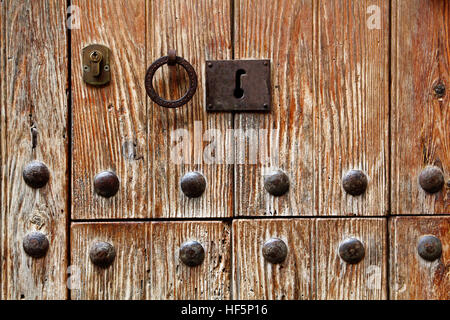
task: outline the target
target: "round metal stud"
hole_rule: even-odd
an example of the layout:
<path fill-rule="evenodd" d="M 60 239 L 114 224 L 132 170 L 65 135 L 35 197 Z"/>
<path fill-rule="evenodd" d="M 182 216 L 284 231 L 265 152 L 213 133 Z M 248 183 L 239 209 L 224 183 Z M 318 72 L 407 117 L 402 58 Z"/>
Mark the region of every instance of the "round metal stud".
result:
<path fill-rule="evenodd" d="M 361 195 L 366 191 L 368 183 L 368 180 L 366 175 L 363 171 L 359 170 L 349 170 L 345 175 L 342 182 L 344 190 L 349 194 L 353 196 L 357 196 Z"/>
<path fill-rule="evenodd" d="M 114 196 L 118 192 L 120 183 L 118 177 L 114 172 L 109 171 L 105 171 L 96 175 L 94 179 L 94 189 L 97 194 L 103 197 L 108 198 Z"/>
<path fill-rule="evenodd" d="M 284 262 L 287 256 L 288 250 L 287 246 L 284 241 L 278 238 L 273 238 L 269 240 L 263 245 L 262 253 L 266 261 L 273 264 L 278 264 Z"/>
<path fill-rule="evenodd" d="M 26 254 L 34 258 L 41 258 L 45 256 L 48 250 L 49 246 L 49 242 L 45 234 L 35 231 L 29 233 L 24 237 L 23 242 L 23 248 Z"/>
<path fill-rule="evenodd" d="M 50 176 L 49 170 L 45 164 L 36 160 L 31 162 L 26 165 L 23 171 L 23 179 L 27 185 L 33 188 L 41 188 L 45 186 L 49 180 Z"/>
<path fill-rule="evenodd" d="M 179 256 L 181 261 L 186 265 L 190 267 L 194 267 L 199 265 L 203 263 L 205 256 L 205 252 L 203 247 L 199 242 L 195 241 L 190 241 L 186 242 L 180 247 L 179 252 Z"/>
<path fill-rule="evenodd" d="M 445 83 L 439 82 L 433 87 L 434 93 L 437 99 L 438 98 L 443 98 L 445 96 L 446 88 L 444 84 Z"/>
<path fill-rule="evenodd" d="M 340 244 L 339 249 L 339 254 L 342 259 L 346 262 L 350 264 L 356 264 L 358 263 L 364 258 L 365 254 L 365 249 L 363 243 L 359 240 L 354 238 L 350 238 L 345 240 Z"/>
<path fill-rule="evenodd" d="M 427 236 L 422 236 L 419 240 L 417 250 L 418 250 L 418 254 L 424 259 L 428 261 L 433 261 L 441 257 L 442 251 L 442 246 L 441 242 L 437 237 L 430 235 L 425 235 Z"/>
<path fill-rule="evenodd" d="M 287 175 L 287 174 L 280 170 L 276 170 L 264 176 L 264 188 L 265 188 L 267 192 L 274 196 L 281 196 L 288 192 L 289 188 L 289 179 Z"/>
<path fill-rule="evenodd" d="M 182 177 L 181 182 L 181 188 L 183 192 L 187 197 L 194 198 L 200 197 L 204 192 L 206 188 L 206 180 L 204 176 L 200 173 L 198 172 L 188 172 Z"/>
<path fill-rule="evenodd" d="M 440 191 L 443 187 L 445 182 L 443 173 L 441 169 L 437 167 L 433 166 L 429 166 L 422 170 L 419 176 L 419 183 L 422 189 L 429 193 L 435 193 Z"/>
<path fill-rule="evenodd" d="M 90 249 L 89 256 L 92 263 L 97 266 L 102 268 L 106 268 L 110 266 L 113 262 L 115 258 L 116 254 L 116 250 L 115 250 L 114 246 L 107 242 L 98 241 L 98 242 L 93 243 Z"/>

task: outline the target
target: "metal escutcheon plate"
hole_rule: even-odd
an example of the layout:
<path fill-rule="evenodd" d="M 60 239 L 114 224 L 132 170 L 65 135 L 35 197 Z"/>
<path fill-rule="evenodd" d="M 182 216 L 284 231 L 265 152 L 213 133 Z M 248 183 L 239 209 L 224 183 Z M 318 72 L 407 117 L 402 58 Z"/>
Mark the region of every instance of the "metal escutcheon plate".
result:
<path fill-rule="evenodd" d="M 206 108 L 208 112 L 226 111 L 230 112 L 265 111 L 270 111 L 271 105 L 271 101 L 270 60 L 222 60 L 220 61 L 206 61 Z"/>

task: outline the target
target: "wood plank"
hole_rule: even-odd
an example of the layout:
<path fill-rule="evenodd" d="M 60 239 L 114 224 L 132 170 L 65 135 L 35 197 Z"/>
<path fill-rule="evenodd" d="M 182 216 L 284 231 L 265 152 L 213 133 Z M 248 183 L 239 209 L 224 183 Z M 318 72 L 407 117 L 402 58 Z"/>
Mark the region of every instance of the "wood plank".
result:
<path fill-rule="evenodd" d="M 316 205 L 319 215 L 341 215 L 376 216 L 385 215 L 388 209 L 388 181 L 389 163 L 388 159 L 389 99 L 389 2 L 381 0 L 375 1 L 333 0 L 318 2 L 315 32 L 317 30 L 315 64 L 315 74 L 317 78 L 315 95 L 317 106 L 314 110 L 314 138 L 315 162 L 315 185 Z M 369 182 L 366 192 L 361 196 L 352 196 L 343 191 L 342 178 L 351 169 L 359 169 L 366 173 Z M 370 21 L 371 17 L 376 18 L 378 14 L 380 19 L 378 28 L 375 21 Z"/>
<path fill-rule="evenodd" d="M 0 3 L 0 77 L 0 164 L 1 162 L 0 171 L 0 300 L 5 299 L 6 291 L 6 281 L 2 281 L 7 278 L 6 269 L 6 246 L 7 242 L 6 223 L 7 225 L 6 216 L 4 213 L 4 204 L 6 201 L 6 193 L 4 187 L 4 177 L 3 162 L 6 155 L 5 151 L 6 133 L 6 120 L 5 111 L 3 107 L 6 103 L 6 88 L 5 84 L 6 80 L 6 68 L 5 53 L 6 49 L 5 40 L 5 27 L 4 23 L 6 15 L 5 4 L 2 0 Z"/>
<path fill-rule="evenodd" d="M 72 182 L 73 188 L 72 215 L 74 219 L 139 218 L 148 217 L 146 188 L 147 184 L 147 113 L 145 99 L 144 79 L 146 62 L 145 51 L 145 27 L 146 23 L 145 0 L 106 0 L 96 1 L 74 0 L 73 4 L 80 8 L 80 29 L 72 29 L 72 36 L 73 131 Z M 95 43 L 104 44 L 112 50 L 111 75 L 111 83 L 103 88 L 92 87 L 83 82 L 81 52 L 84 47 Z M 120 181 L 120 189 L 116 196 L 106 199 L 94 194 L 93 183 L 94 175 L 105 170 L 115 171 Z"/>
<path fill-rule="evenodd" d="M 353 218 L 351 219 L 319 219 L 315 221 L 316 225 L 315 248 L 316 263 L 315 270 L 317 282 L 317 298 L 324 300 L 337 299 L 342 300 L 346 299 L 359 300 L 387 299 L 387 230 L 386 219 L 371 219 Z M 348 238 L 356 238 L 362 242 L 365 249 L 365 255 L 363 260 L 356 264 L 348 264 L 339 257 L 339 245 Z"/>
<path fill-rule="evenodd" d="M 72 282 L 71 298 L 83 300 L 90 299 L 113 300 L 146 299 L 146 289 L 149 276 L 147 266 L 148 257 L 150 253 L 150 223 L 73 223 L 71 229 L 71 262 L 72 268 L 71 272 Z M 92 243 L 102 241 L 112 244 L 116 251 L 115 260 L 109 268 L 105 269 L 96 266 L 90 261 L 89 253 Z M 77 276 L 79 281 L 77 286 Z"/>
<path fill-rule="evenodd" d="M 311 1 L 241 1 L 236 8 L 236 59 L 267 58 L 272 59 L 273 109 L 270 114 L 236 114 L 235 127 L 246 130 L 268 129 L 268 142 L 255 143 L 262 151 L 265 147 L 272 152 L 269 162 L 255 165 L 242 164 L 236 166 L 236 213 L 242 215 L 384 215 L 387 210 L 388 136 L 388 15 L 388 1 L 374 1 L 381 13 L 381 29 L 369 29 L 366 24 L 367 17 L 367 3 L 354 1 L 326 1 L 313 5 Z M 274 198 L 266 193 L 263 186 L 264 174 L 274 168 L 282 168 L 290 176 L 291 188 L 287 195 Z M 369 186 L 365 195 L 358 197 L 349 196 L 342 189 L 342 177 L 349 169 L 362 169 L 369 175 Z M 236 153 L 237 160 L 249 158 L 248 150 L 243 154 Z"/>
<path fill-rule="evenodd" d="M 231 228 L 227 223 L 219 222 L 156 222 L 152 224 L 151 240 L 151 260 L 150 265 L 151 279 L 150 284 L 147 288 L 147 295 L 154 299 L 181 299 L 185 300 L 220 299 L 230 299 L 231 295 L 230 289 L 231 285 Z M 200 266 L 188 267 L 179 260 L 179 247 L 187 241 L 197 241 L 203 245 L 205 252 L 205 259 Z"/>
<path fill-rule="evenodd" d="M 3 1 L 4 27 L 5 72 L 2 90 L 2 166 L 2 213 L 6 222 L 3 235 L 8 235 L 4 241 L 6 257 L 3 286 L 4 292 L 3 297 L 7 299 L 64 299 L 68 295 L 65 284 L 67 263 L 66 251 L 67 245 L 66 227 L 68 210 L 67 205 L 67 187 L 68 183 L 67 166 L 68 131 L 67 126 L 67 74 L 66 1 L 61 0 L 45 1 L 32 1 Z M 50 180 L 46 186 L 41 189 L 32 189 L 26 185 L 22 177 L 24 166 L 30 161 L 35 159 L 44 162 L 50 170 Z M 46 235 L 50 244 L 45 258 L 34 259 L 26 255 L 22 246 L 22 240 L 25 235 L 34 230 L 38 230 Z M 37 134 L 36 145 L 32 143 L 32 127 Z"/>
<path fill-rule="evenodd" d="M 149 112 L 148 124 L 149 128 L 149 181 L 149 204 L 151 216 L 159 218 L 228 217 L 232 215 L 232 185 L 233 165 L 224 160 L 212 163 L 203 157 L 203 151 L 211 143 L 206 136 L 202 139 L 207 130 L 216 129 L 225 138 L 226 129 L 232 128 L 232 115 L 228 113 L 207 114 L 204 102 L 204 74 L 205 60 L 232 59 L 231 52 L 230 1 L 212 0 L 179 0 L 173 1 L 157 0 L 148 2 L 148 40 L 147 45 L 148 65 L 160 57 L 168 55 L 168 50 L 173 49 L 192 64 L 198 76 L 198 89 L 192 100 L 181 108 L 169 109 L 158 106 L 148 98 Z M 187 89 L 187 81 L 178 67 L 170 71 L 168 66 L 164 66 L 155 75 L 154 86 L 164 99 L 179 99 Z M 201 171 L 207 180 L 206 192 L 200 197 L 194 199 L 185 197 L 180 188 L 180 180 L 188 171 Z M 224 154 L 224 158 L 230 151 L 219 141 L 214 155 Z M 176 162 L 177 157 L 172 157 L 183 143 L 187 145 L 182 149 L 185 159 L 179 163 Z M 176 139 L 170 137 L 177 130 L 185 130 L 186 136 Z"/>
<path fill-rule="evenodd" d="M 392 98 L 391 124 L 392 140 L 391 148 L 392 160 L 392 189 L 391 198 L 393 214 L 429 214 L 450 213 L 450 125 L 450 96 L 449 92 L 450 84 L 450 6 L 447 0 L 426 1 L 416 0 L 407 1 L 396 0 L 392 2 Z M 418 185 L 418 175 L 428 165 L 435 165 L 443 170 L 446 183 L 442 190 L 435 194 L 428 194 Z M 437 97 L 434 87 L 439 83 L 443 84 L 447 91 L 443 97 Z"/>
<path fill-rule="evenodd" d="M 265 1 L 236 1 L 235 12 L 235 59 L 271 59 L 272 107 L 270 114 L 243 113 L 235 115 L 235 128 L 251 135 L 254 129 L 256 138 L 247 140 L 247 145 L 241 144 L 236 147 L 235 183 L 236 187 L 236 215 L 242 216 L 261 215 L 312 215 L 314 210 L 313 181 L 313 95 L 314 88 L 312 63 L 313 59 L 313 6 L 311 1 L 291 1 L 287 0 Z M 282 197 L 273 197 L 264 190 L 264 176 L 273 169 L 283 169 L 290 179 L 290 191 Z M 252 160 L 250 152 L 256 152 L 256 163 L 247 163 Z M 259 141 L 258 136 L 264 137 Z"/>
<path fill-rule="evenodd" d="M 421 300 L 450 300 L 450 275 L 449 271 L 450 251 L 450 217 L 400 217 L 394 218 L 390 221 L 390 245 L 391 249 L 390 260 L 390 298 L 396 300 L 414 299 Z M 417 247 L 419 239 L 424 235 L 433 235 L 441 240 L 442 246 L 442 256 L 437 260 L 430 262 L 425 260 L 418 255 Z"/>
<path fill-rule="evenodd" d="M 313 245 L 313 224 L 311 219 L 242 220 L 233 220 L 233 299 L 263 299 L 278 300 L 285 299 L 289 300 L 296 299 L 315 299 L 315 290 L 313 269 L 314 260 Z M 284 241 L 288 248 L 288 254 L 285 261 L 280 264 L 271 264 L 266 262 L 262 254 L 262 248 L 265 242 L 272 238 L 278 238 Z"/>

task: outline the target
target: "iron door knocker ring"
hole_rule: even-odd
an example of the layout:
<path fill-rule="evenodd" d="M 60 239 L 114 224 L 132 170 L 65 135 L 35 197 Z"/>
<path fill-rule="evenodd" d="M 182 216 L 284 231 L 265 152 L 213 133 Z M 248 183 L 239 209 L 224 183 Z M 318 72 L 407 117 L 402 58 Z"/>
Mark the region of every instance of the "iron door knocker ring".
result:
<path fill-rule="evenodd" d="M 176 108 L 182 106 L 191 100 L 194 95 L 196 91 L 198 82 L 196 73 L 194 69 L 190 63 L 183 58 L 176 55 L 174 50 L 169 50 L 169 55 L 160 58 L 153 62 L 148 69 L 146 74 L 145 81 L 145 86 L 147 94 L 154 102 L 163 107 L 170 108 Z M 174 100 L 169 101 L 162 98 L 158 95 L 153 86 L 153 79 L 154 75 L 159 68 L 165 64 L 172 65 L 178 64 L 182 66 L 186 71 L 188 75 L 189 79 L 189 88 L 187 92 L 180 99 Z"/>

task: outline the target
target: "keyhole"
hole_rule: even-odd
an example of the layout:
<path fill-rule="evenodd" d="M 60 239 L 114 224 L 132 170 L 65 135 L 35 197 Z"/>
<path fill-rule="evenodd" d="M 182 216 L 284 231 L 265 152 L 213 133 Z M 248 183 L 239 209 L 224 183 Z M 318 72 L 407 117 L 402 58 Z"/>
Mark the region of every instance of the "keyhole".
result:
<path fill-rule="evenodd" d="M 242 75 L 246 74 L 245 70 L 241 69 L 238 69 L 236 73 L 236 86 L 234 92 L 234 96 L 239 99 L 243 97 L 244 95 L 244 90 L 242 89 L 241 78 Z"/>

